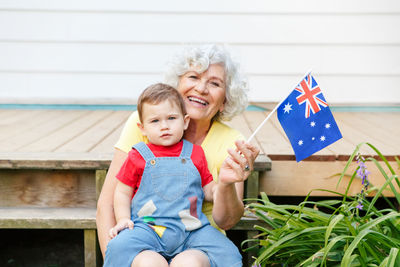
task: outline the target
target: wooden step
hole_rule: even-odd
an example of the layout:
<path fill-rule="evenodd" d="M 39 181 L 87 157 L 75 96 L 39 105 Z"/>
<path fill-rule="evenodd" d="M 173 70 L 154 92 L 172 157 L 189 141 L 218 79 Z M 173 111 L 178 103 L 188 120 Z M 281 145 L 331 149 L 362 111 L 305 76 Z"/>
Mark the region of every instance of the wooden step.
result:
<path fill-rule="evenodd" d="M 95 220 L 96 212 L 96 208 L 53 208 L 45 207 L 41 208 L 31 207 L 27 208 L 17 207 L 0 207 L 0 228 L 15 229 L 96 229 L 96 224 Z"/>

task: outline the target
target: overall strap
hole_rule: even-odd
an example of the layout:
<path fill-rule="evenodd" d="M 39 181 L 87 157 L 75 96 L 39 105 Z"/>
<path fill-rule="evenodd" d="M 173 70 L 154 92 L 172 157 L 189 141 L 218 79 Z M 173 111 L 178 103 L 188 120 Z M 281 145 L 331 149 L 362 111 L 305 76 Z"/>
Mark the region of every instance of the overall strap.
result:
<path fill-rule="evenodd" d="M 152 159 L 155 159 L 155 157 L 151 150 L 148 147 L 144 142 L 140 142 L 136 144 L 132 147 L 132 148 L 136 149 L 140 154 L 146 162 Z"/>
<path fill-rule="evenodd" d="M 183 145 L 182 150 L 180 156 L 180 157 L 185 158 L 190 158 L 192 153 L 193 145 L 192 143 L 184 139 L 183 140 Z"/>

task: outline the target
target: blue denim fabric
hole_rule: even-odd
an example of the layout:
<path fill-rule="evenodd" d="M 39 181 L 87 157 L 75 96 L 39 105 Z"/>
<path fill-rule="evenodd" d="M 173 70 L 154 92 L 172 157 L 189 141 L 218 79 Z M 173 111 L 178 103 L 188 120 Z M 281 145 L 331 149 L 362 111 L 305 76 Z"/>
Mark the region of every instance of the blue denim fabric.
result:
<path fill-rule="evenodd" d="M 168 261 L 181 252 L 190 249 L 196 249 L 205 253 L 209 258 L 210 266 L 221 267 L 242 266 L 241 256 L 237 248 L 227 237 L 210 225 L 207 218 L 201 211 L 204 194 L 201 184 L 201 178 L 197 169 L 191 160 L 191 156 L 193 145 L 184 139 L 181 155 L 177 157 L 164 157 L 156 158 L 148 147 L 143 142 L 133 146 L 142 156 L 146 162 L 140 186 L 132 201 L 131 212 L 134 225 L 134 230 L 125 229 L 108 243 L 104 266 L 130 266 L 137 254 L 144 250 L 151 250 L 159 253 L 165 257 Z M 158 234 L 153 230 L 158 226 L 166 227 L 162 234 Z"/>

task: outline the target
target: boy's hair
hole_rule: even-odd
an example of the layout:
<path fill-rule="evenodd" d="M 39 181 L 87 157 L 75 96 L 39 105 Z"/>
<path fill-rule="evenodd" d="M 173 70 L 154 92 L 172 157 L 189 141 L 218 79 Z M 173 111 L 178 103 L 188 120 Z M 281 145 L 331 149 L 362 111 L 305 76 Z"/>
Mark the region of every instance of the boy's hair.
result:
<path fill-rule="evenodd" d="M 150 104 L 155 105 L 167 100 L 174 104 L 178 106 L 182 113 L 182 115 L 186 115 L 186 111 L 184 101 L 182 97 L 178 91 L 173 87 L 166 84 L 161 83 L 157 83 L 149 86 L 142 92 L 138 99 L 137 108 L 139 116 L 140 122 L 142 122 L 143 104 L 146 103 Z"/>

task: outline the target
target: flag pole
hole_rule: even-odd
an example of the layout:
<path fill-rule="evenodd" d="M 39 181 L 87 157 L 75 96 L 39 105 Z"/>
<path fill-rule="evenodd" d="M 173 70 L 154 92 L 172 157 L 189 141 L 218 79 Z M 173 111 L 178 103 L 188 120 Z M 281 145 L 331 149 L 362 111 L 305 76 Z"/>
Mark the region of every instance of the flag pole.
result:
<path fill-rule="evenodd" d="M 256 129 L 248 139 L 247 142 L 249 143 L 256 134 L 269 119 L 272 115 L 283 102 L 286 99 L 283 99 L 280 103 L 276 105 L 274 109 L 272 110 L 264 120 Z"/>
<path fill-rule="evenodd" d="M 251 141 L 256 134 L 269 119 L 272 115 L 278 108 L 286 99 L 285 97 L 282 101 L 277 104 L 274 108 L 268 115 L 264 120 L 256 129 L 248 139 L 247 142 L 248 144 Z M 311 73 L 311 68 L 310 70 L 306 72 L 306 74 L 302 76 L 302 79 L 310 73 Z M 298 84 L 297 82 L 292 88 L 292 91 Z"/>

